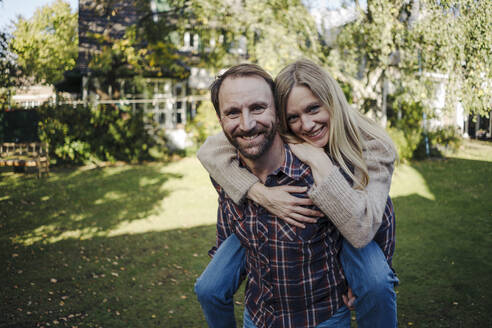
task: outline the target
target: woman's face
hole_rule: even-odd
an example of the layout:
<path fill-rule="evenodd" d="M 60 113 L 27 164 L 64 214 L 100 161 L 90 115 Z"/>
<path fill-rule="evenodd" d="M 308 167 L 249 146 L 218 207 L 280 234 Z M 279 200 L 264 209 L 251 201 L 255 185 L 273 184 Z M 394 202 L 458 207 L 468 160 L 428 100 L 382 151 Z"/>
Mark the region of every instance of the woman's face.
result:
<path fill-rule="evenodd" d="M 321 100 L 316 97 L 308 87 L 302 86 L 295 86 L 291 91 L 287 101 L 286 115 L 288 125 L 294 134 L 303 140 L 317 147 L 324 147 L 328 143 L 329 135 L 329 113 L 326 107 Z"/>

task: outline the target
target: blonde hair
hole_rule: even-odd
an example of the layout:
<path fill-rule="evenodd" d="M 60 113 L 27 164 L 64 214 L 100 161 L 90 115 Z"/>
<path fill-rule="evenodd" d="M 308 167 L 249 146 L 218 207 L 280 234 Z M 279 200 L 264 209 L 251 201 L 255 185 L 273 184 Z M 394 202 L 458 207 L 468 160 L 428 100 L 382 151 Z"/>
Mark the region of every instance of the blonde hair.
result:
<path fill-rule="evenodd" d="M 304 86 L 309 88 L 315 96 L 323 102 L 329 113 L 329 138 L 325 150 L 331 157 L 353 181 L 355 189 L 363 189 L 369 183 L 368 169 L 363 157 L 363 150 L 365 146 L 364 138 L 360 136 L 362 132 L 372 138 L 380 141 L 396 154 L 395 148 L 391 139 L 381 127 L 371 120 L 352 108 L 348 103 L 338 83 L 318 65 L 308 60 L 303 59 L 286 66 L 278 75 L 275 80 L 275 95 L 280 121 L 280 131 L 285 140 L 292 143 L 304 142 L 290 130 L 286 115 L 287 101 L 291 91 L 295 86 Z M 362 172 L 360 180 L 355 177 L 355 170 Z"/>

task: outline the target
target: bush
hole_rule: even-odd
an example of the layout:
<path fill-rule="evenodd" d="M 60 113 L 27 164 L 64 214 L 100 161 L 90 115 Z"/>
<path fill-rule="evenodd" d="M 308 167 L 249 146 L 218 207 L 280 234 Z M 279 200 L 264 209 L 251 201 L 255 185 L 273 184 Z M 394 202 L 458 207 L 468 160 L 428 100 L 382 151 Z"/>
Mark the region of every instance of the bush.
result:
<path fill-rule="evenodd" d="M 197 114 L 187 127 L 187 132 L 191 134 L 195 145 L 198 147 L 204 142 L 209 135 L 215 134 L 221 131 L 221 127 L 214 108 L 212 102 L 206 101 L 208 102 L 202 102 L 197 110 Z"/>
<path fill-rule="evenodd" d="M 49 144 L 51 156 L 59 163 L 65 163 L 80 164 L 89 161 L 115 161 L 138 162 L 146 160 L 162 159 L 166 156 L 165 139 L 161 130 L 158 135 L 151 134 L 145 123 L 145 118 L 142 111 L 133 111 L 127 108 L 110 105 L 82 106 L 60 105 L 56 106 L 44 105 L 39 110 L 40 117 L 39 128 L 39 136 L 41 140 Z"/>
<path fill-rule="evenodd" d="M 429 148 L 429 154 L 426 153 L 425 136 L 423 133 L 420 143 L 414 153 L 414 158 L 418 159 L 422 159 L 429 156 L 432 157 L 441 157 L 444 155 L 441 153 L 448 151 L 454 152 L 458 150 L 462 143 L 462 138 L 459 131 L 456 127 L 452 126 L 446 126 L 442 127 L 436 128 L 427 132 L 427 136 Z"/>
<path fill-rule="evenodd" d="M 395 128 L 388 128 L 387 131 L 390 136 L 395 144 L 398 152 L 399 159 L 403 162 L 412 159 L 414 152 L 419 144 L 420 138 L 420 131 L 409 131 L 405 134 L 403 131 Z"/>

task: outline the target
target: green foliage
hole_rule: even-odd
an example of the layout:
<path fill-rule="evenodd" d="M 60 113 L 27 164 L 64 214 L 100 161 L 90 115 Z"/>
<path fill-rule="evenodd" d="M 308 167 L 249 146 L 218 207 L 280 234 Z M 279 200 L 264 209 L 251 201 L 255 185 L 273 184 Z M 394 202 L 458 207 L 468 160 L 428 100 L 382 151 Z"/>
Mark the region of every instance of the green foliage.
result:
<path fill-rule="evenodd" d="M 38 109 L 41 117 L 39 125 L 40 139 L 49 144 L 52 156 L 57 162 L 79 164 L 89 161 L 115 161 L 138 162 L 146 160 L 164 159 L 166 155 L 165 140 L 162 130 L 156 135 L 151 135 L 145 125 L 146 120 L 142 111 L 132 111 L 127 108 L 108 105 L 88 106 L 79 105 L 75 107 L 68 105 L 53 106 L 45 105 Z"/>
<path fill-rule="evenodd" d="M 443 153 L 448 152 L 456 152 L 461 145 L 463 140 L 458 129 L 453 126 L 445 126 L 432 129 L 422 134 L 418 145 L 413 154 L 413 158 L 418 159 L 423 159 L 429 156 L 432 157 L 443 157 Z M 427 154 L 426 147 L 426 141 L 428 144 L 429 150 L 429 154 Z"/>
<path fill-rule="evenodd" d="M 421 136 L 418 132 L 414 132 L 410 131 L 406 133 L 401 130 L 395 128 L 387 128 L 387 131 L 394 143 L 397 149 L 400 161 L 404 162 L 409 160 L 413 158 L 414 152 L 417 148 L 420 142 Z"/>
<path fill-rule="evenodd" d="M 435 83 L 446 83 L 446 109 L 453 111 L 458 101 L 462 103 L 466 111 L 484 114 L 489 111 L 492 100 L 492 64 L 490 60 L 492 41 L 492 7 L 488 1 L 463 0 L 447 1 L 413 1 L 367 0 L 367 11 L 360 10 L 358 19 L 344 27 L 338 36 L 334 51 L 330 52 L 330 60 L 334 68 L 343 71 L 343 78 L 352 85 L 355 104 L 365 112 L 373 109 L 380 117 L 384 114 L 383 85 L 386 81 L 396 89 L 402 99 L 407 102 L 419 102 L 430 108 L 429 99 L 435 97 Z"/>
<path fill-rule="evenodd" d="M 188 133 L 191 133 L 195 146 L 198 147 L 204 142 L 209 135 L 213 135 L 221 131 L 221 126 L 212 103 L 207 101 L 201 103 L 197 110 L 197 114 L 191 122 L 186 127 Z"/>
<path fill-rule="evenodd" d="M 453 108 L 457 102 L 461 102 L 466 111 L 483 115 L 490 111 L 490 105 L 492 101 L 492 63 L 489 58 L 492 51 L 492 7 L 489 1 L 461 0 L 447 1 L 443 3 L 428 0 L 424 2 L 428 10 L 427 20 L 432 20 L 433 24 L 418 24 L 423 26 L 419 32 L 419 40 L 427 50 L 422 59 L 424 65 L 432 67 L 438 64 L 442 71 L 448 74 L 446 99 L 448 108 Z M 440 50 L 437 55 L 435 49 Z"/>
<path fill-rule="evenodd" d="M 39 141 L 38 134 L 38 127 L 39 115 L 36 110 L 17 110 L 10 111 L 0 111 L 0 142 L 32 142 Z"/>
<path fill-rule="evenodd" d="M 53 84 L 62 80 L 64 71 L 74 68 L 78 52 L 78 35 L 77 31 L 78 21 L 78 14 L 71 12 L 70 5 L 62 0 L 57 0 L 51 4 L 36 10 L 32 18 L 27 20 L 21 17 L 17 20 L 13 34 L 13 38 L 10 43 L 10 48 L 18 57 L 17 62 L 27 76 L 34 78 L 35 82 L 44 82 L 49 84 Z"/>
<path fill-rule="evenodd" d="M 392 104 L 391 111 L 389 111 L 388 120 L 391 126 L 388 131 L 398 149 L 400 159 L 404 161 L 413 158 L 414 153 L 421 141 L 424 108 L 421 103 L 413 102 L 408 103 L 397 98 Z"/>
<path fill-rule="evenodd" d="M 11 36 L 4 32 L 0 30 L 0 111 L 6 110 L 9 106 L 11 88 L 20 85 L 20 77 L 22 76 L 22 72 L 16 63 L 13 54 L 10 52 L 8 44 Z"/>

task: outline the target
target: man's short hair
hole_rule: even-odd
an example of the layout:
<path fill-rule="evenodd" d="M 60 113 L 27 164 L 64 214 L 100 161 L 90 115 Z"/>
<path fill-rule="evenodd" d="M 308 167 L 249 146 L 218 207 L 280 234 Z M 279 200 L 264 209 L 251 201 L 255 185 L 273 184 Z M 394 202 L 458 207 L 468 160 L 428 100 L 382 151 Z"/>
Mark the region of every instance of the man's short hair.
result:
<path fill-rule="evenodd" d="M 237 77 L 252 76 L 258 76 L 264 79 L 270 87 L 273 97 L 275 84 L 271 75 L 258 65 L 254 64 L 245 63 L 234 66 L 230 68 L 222 74 L 218 75 L 210 87 L 211 96 L 211 100 L 218 116 L 220 118 L 219 96 L 219 92 L 222 84 L 225 79 L 229 77 L 233 78 Z"/>

